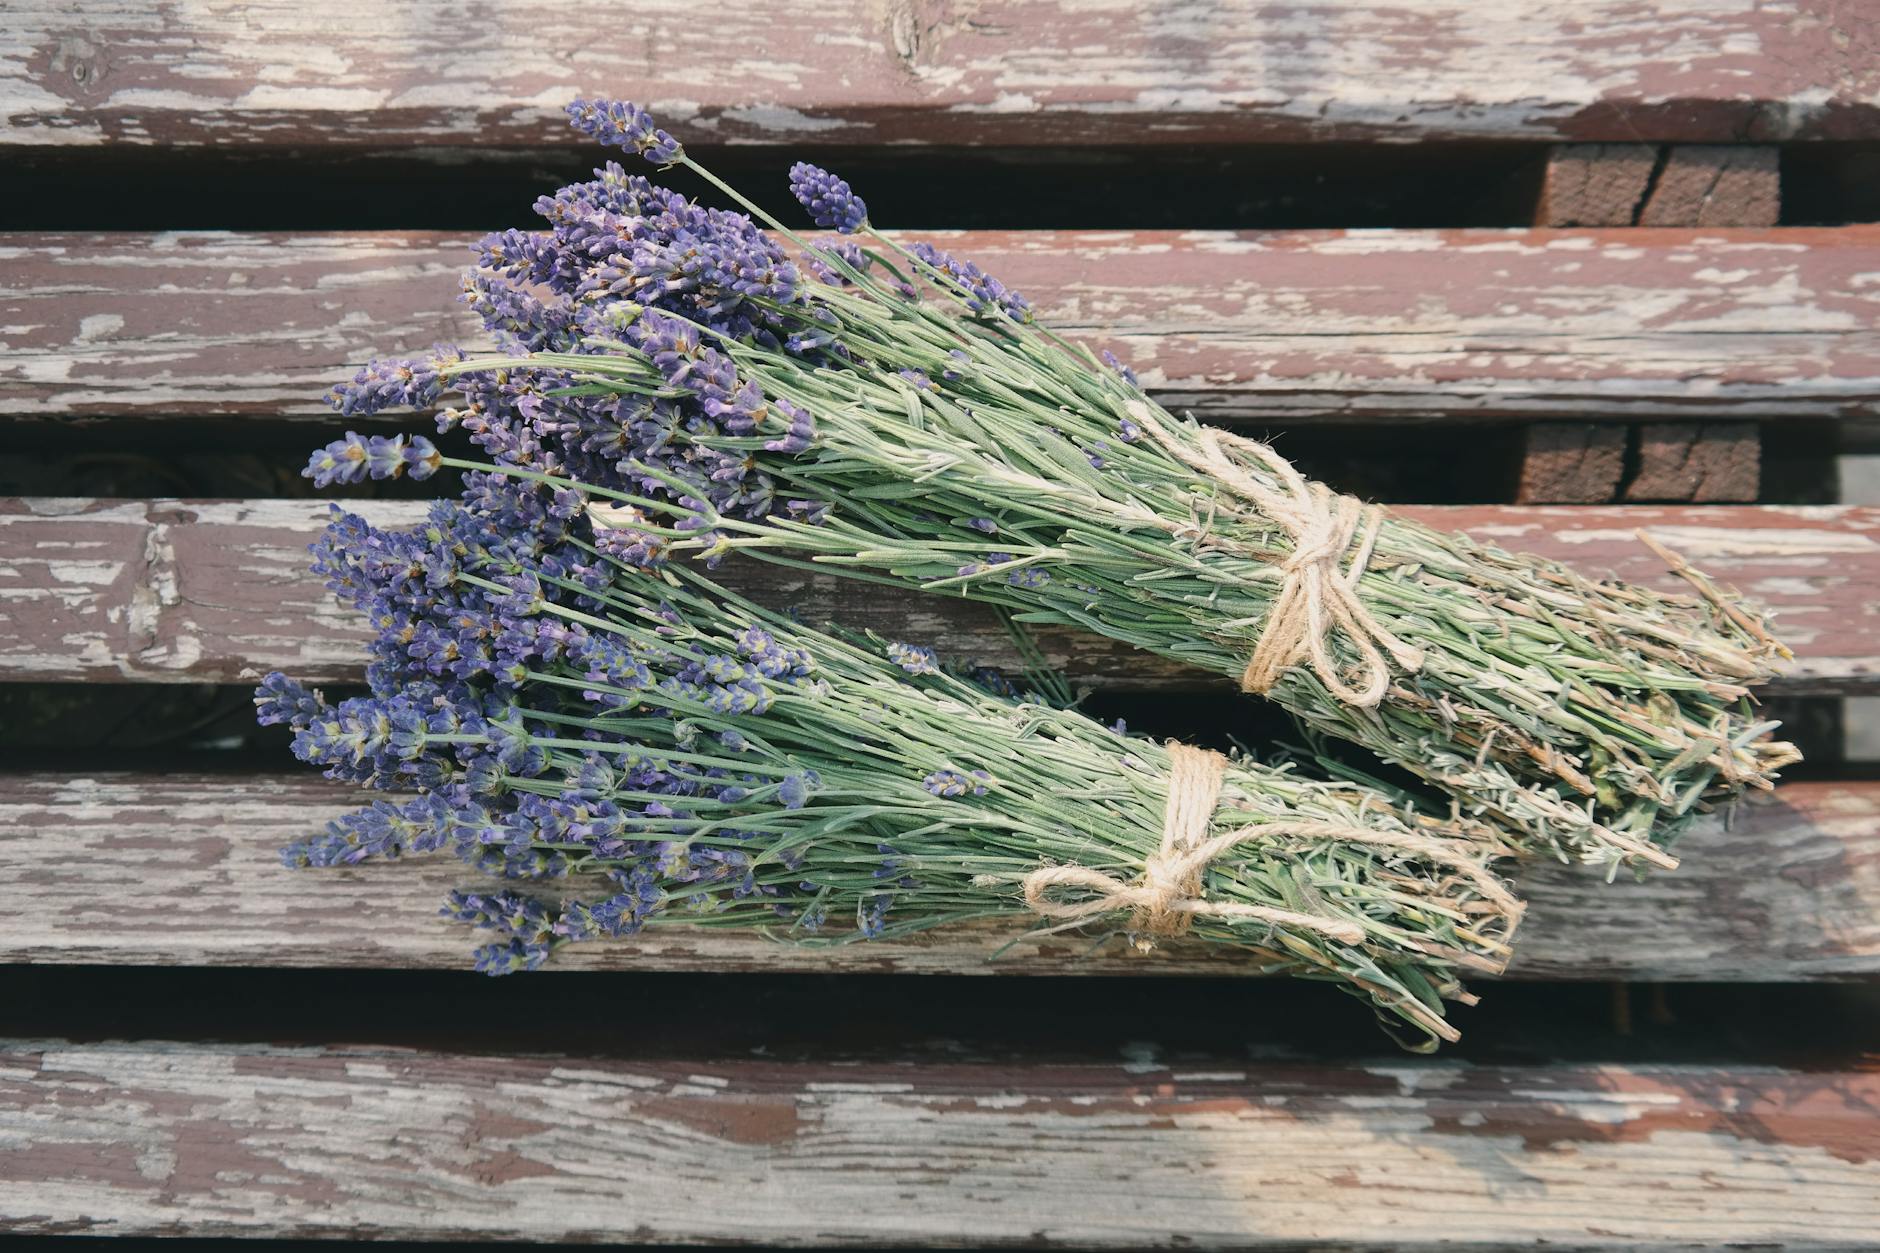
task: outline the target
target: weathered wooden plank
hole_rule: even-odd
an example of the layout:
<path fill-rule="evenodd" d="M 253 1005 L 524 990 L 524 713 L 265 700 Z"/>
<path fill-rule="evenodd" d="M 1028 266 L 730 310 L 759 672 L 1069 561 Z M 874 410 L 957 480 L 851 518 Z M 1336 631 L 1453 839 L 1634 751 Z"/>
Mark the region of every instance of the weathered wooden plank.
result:
<path fill-rule="evenodd" d="M 276 667 L 311 680 L 357 680 L 364 665 L 363 631 L 307 571 L 305 547 L 324 523 L 327 505 L 318 501 L 184 502 L 180 501 L 0 500 L 0 678 L 243 682 Z M 1778 629 L 1799 657 L 1776 687 L 1787 693 L 1864 691 L 1880 683 L 1880 608 L 1871 591 L 1880 584 L 1880 508 L 1845 506 L 1406 507 L 1401 513 L 1508 547 L 1564 560 L 1584 571 L 1676 588 L 1679 583 L 1633 535 L 1641 527 L 1778 612 Z M 720 577 L 763 600 L 900 638 L 936 643 L 954 655 L 1000 665 L 1012 662 L 1004 630 L 982 607 L 929 594 L 891 594 L 835 576 L 808 576 L 753 561 L 729 564 Z M 1086 632 L 1042 633 L 1046 653 L 1079 681 L 1119 687 L 1208 680 Z M 419 502 L 358 502 L 357 511 L 381 525 L 404 525 L 422 516 Z"/>
<path fill-rule="evenodd" d="M 0 775 L 0 963 L 301 967 L 464 968 L 480 936 L 436 916 L 446 892 L 478 884 L 479 877 L 449 856 L 335 871 L 290 871 L 280 867 L 277 851 L 362 801 L 358 791 L 308 774 L 255 775 Z M 1679 845 L 1685 863 L 1676 873 L 1611 884 L 1584 867 L 1538 866 L 1524 869 L 1520 887 L 1530 906 L 1509 975 L 1522 979 L 1785 982 L 1880 975 L 1880 783 L 1802 784 L 1738 811 L 1730 825 L 1713 818 Z M 617 943 L 578 946 L 558 954 L 550 969 L 587 970 L 881 972 L 911 974 L 1234 974 L 1236 959 L 1210 949 L 1164 946 L 1146 957 L 1115 947 L 1092 953 L 1087 940 L 1062 937 L 1025 944 L 992 961 L 1013 935 L 1011 927 L 958 928 L 906 939 L 811 950 L 730 931 L 674 925 Z"/>
<path fill-rule="evenodd" d="M 1880 416 L 1880 226 L 1778 230 L 1214 232 L 990 232 L 935 235 L 1031 295 L 1052 324 L 1115 349 L 1168 404 L 1269 425 L 1289 421 Z M 468 240 L 430 232 L 334 234 L 5 235 L 0 248 L 0 415 L 87 416 L 325 415 L 319 396 L 369 355 L 424 350 L 437 340 L 477 340 L 455 298 Z"/>
<path fill-rule="evenodd" d="M 1872 137 L 1880 132 L 1872 26 L 1835 0 L 1667 0 L 1644 10 L 1626 0 L 1526 0 L 1483 7 L 1458 0 L 1325 0 L 1303 9 L 1239 0 L 1143 7 L 1128 0 L 1009 0 L 995 8 L 927 0 L 765 0 L 710 21 L 682 0 L 648 0 L 603 21 L 547 0 L 441 13 L 420 1 L 161 6 L 94 2 L 79 9 L 39 0 L 10 6 L 0 39 L 0 142 L 40 145 L 571 145 L 558 108 L 578 90 L 617 91 L 650 105 L 687 142 L 862 144 L 923 142 L 1020 144 L 1289 142 L 1310 139 L 1495 139 L 1683 142 Z"/>
<path fill-rule="evenodd" d="M 856 1246 L 1326 1248 L 1856 1247 L 1880 1229 L 1880 1073 L 1663 1065 L 1472 1066 L 1444 1061 L 1340 1066 L 1273 1062 L 1174 1070 L 1155 1060 L 1033 1063 L 924 1056 L 838 1065 L 757 1059 L 451 1054 L 379 1046 L 288 1048 L 202 1044 L 79 1044 L 54 1041 L 0 1045 L 0 1230 L 29 1233 Z"/>

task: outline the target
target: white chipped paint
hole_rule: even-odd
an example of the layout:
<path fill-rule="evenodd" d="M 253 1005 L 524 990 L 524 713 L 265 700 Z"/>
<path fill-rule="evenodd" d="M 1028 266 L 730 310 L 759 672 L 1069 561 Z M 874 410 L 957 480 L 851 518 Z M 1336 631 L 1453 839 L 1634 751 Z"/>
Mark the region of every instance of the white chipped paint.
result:
<path fill-rule="evenodd" d="M 1557 1110 L 1590 1125 L 1616 1126 L 1636 1121 L 1652 1111 L 1678 1107 L 1683 1101 L 1677 1094 L 1669 1092 L 1605 1091 L 1600 1090 L 1564 1091 L 1555 1089 L 1518 1087 L 1511 1090 L 1512 1095 L 1546 1108 Z"/>
<path fill-rule="evenodd" d="M 46 562 L 44 567 L 48 575 L 57 582 L 84 586 L 109 584 L 115 581 L 123 571 L 124 565 L 120 562 L 91 562 L 59 560 Z"/>
<path fill-rule="evenodd" d="M 126 321 L 121 315 L 113 313 L 99 313 L 84 316 L 80 322 L 77 338 L 79 342 L 88 342 L 111 336 L 123 329 Z"/>
<path fill-rule="evenodd" d="M 805 1090 L 812 1093 L 878 1094 L 900 1094 L 913 1092 L 915 1088 L 911 1082 L 863 1082 L 821 1081 L 805 1084 Z"/>
<path fill-rule="evenodd" d="M 1642 520 L 1641 524 L 1658 541 L 1692 559 L 1779 557 L 1786 560 L 1833 556 L 1868 555 L 1880 551 L 1880 545 L 1869 535 L 1820 528 L 1796 529 L 1747 527 L 1737 528 L 1677 526 Z M 1570 545 L 1636 543 L 1636 528 L 1626 529 L 1560 527 L 1550 532 L 1558 542 Z"/>
<path fill-rule="evenodd" d="M 313 9 L 274 4 L 245 5 L 237 16 L 219 5 L 107 6 L 112 47 L 97 51 L 54 12 L 29 11 L 0 36 L 0 114 L 15 142 L 98 143 L 100 123 L 78 104 L 111 111 L 121 141 L 151 142 L 151 128 L 181 117 L 198 140 L 262 142 L 287 123 L 334 130 L 366 101 L 421 101 L 399 133 L 445 142 L 474 139 L 483 117 L 522 119 L 554 136 L 553 103 L 584 82 L 616 77 L 624 65 L 647 95 L 697 97 L 701 112 L 749 104 L 752 96 L 860 112 L 887 103 L 938 111 L 1022 94 L 1038 101 L 1043 115 L 1112 120 L 1105 137 L 1180 134 L 1198 118 L 1243 116 L 1308 135 L 1330 125 L 1354 125 L 1394 142 L 1432 135 L 1557 139 L 1564 124 L 1604 101 L 1661 102 L 1655 82 L 1676 82 L 1681 99 L 1743 99 L 1747 67 L 1759 66 L 1770 81 L 1758 117 L 1778 139 L 1811 122 L 1836 98 L 1862 98 L 1858 75 L 1833 89 L 1820 84 L 1826 69 L 1806 58 L 1764 56 L 1764 32 L 1808 33 L 1752 0 L 1665 0 L 1644 16 L 1621 0 L 1535 0 L 1507 9 L 1455 3 L 1323 4 L 1296 10 L 1229 0 L 1154 7 L 1033 0 L 1003 6 L 996 17 L 870 0 L 759 7 L 741 15 L 738 41 L 677 0 L 650 0 L 625 19 L 598 27 L 564 5 L 526 0 L 459 22 L 414 21 L 405 8 L 342 0 Z M 66 80 L 36 71 L 45 46 L 72 43 Z M 74 68 L 94 63 L 104 71 L 84 92 L 66 85 Z M 816 51 L 804 63 L 776 51 L 783 44 Z"/>
<path fill-rule="evenodd" d="M 0 1108 L 0 1126 L 82 1163 L 102 1145 L 128 1142 L 204 1166 L 200 1119 L 221 1118 L 217 1152 L 238 1151 L 297 1183 L 298 1190 L 218 1177 L 211 1185 L 77 1177 L 34 1182 L 31 1193 L 0 1180 L 0 1206 L 57 1224 L 101 1215 L 126 1235 L 173 1225 L 178 1202 L 211 1196 L 224 1233 L 482 1234 L 517 1239 L 615 1239 L 626 1234 L 671 1243 L 1028 1243 L 1082 1247 L 1140 1247 L 1175 1229 L 1206 1247 L 1246 1248 L 1298 1242 L 1610 1245 L 1614 1244 L 1855 1244 L 1880 1220 L 1880 1164 L 1843 1160 L 1817 1144 L 1758 1139 L 1732 1130 L 1659 1131 L 1621 1141 L 1574 1137 L 1570 1118 L 1560 1142 L 1529 1145 L 1517 1134 L 1461 1134 L 1415 1112 L 1368 1113 L 1330 1097 L 1309 1115 L 1171 1096 L 1152 1109 L 1089 1107 L 981 1109 L 941 1082 L 912 1097 L 806 1096 L 813 1065 L 792 1066 L 760 1089 L 813 1116 L 774 1143 L 742 1143 L 622 1098 L 637 1075 L 621 1065 L 581 1083 L 542 1080 L 527 1060 L 396 1057 L 400 1066 L 428 1062 L 423 1079 L 392 1085 L 273 1061 L 275 1053 L 210 1046 L 130 1046 L 92 1050 L 47 1048 L 29 1087 Z M 1630 1083 L 1683 1085 L 1693 1122 L 1710 1113 L 1701 1094 L 1740 1081 L 1736 1069 L 1644 1067 Z M 1496 1122 L 1520 1124 L 1534 1108 L 1521 1096 L 1486 1095 Z M 1014 1091 L 1054 1098 L 1056 1087 L 1021 1065 L 1004 1077 Z M 41 1095 L 77 1083 L 88 1099 L 59 1105 L 56 1125 L 43 1120 Z M 482 1171 L 496 1154 L 542 1168 L 492 1181 Z M 1806 1080 L 1864 1094 L 1854 1073 L 1828 1072 Z M 1787 1076 L 1747 1078 L 1779 1102 Z M 618 1184 L 623 1161 L 641 1184 L 624 1197 Z M 346 1146 L 343 1152 L 305 1153 L 304 1145 Z M 382 1128 L 400 1129 L 388 1152 Z"/>
<path fill-rule="evenodd" d="M 1805 597 L 1820 594 L 1822 586 L 1819 580 L 1788 577 L 1770 577 L 1756 580 L 1747 584 L 1745 590 L 1757 597 Z"/>
<path fill-rule="evenodd" d="M 435 918 L 435 902 L 461 882 L 455 862 L 424 859 L 324 876 L 314 898 L 300 879 L 280 874 L 274 849 L 356 804 L 351 789 L 306 775 L 179 777 L 95 775 L 83 778 L 18 774 L 0 779 L 0 897 L 0 959 L 50 961 L 131 958 L 187 964 L 211 953 L 261 967 L 335 961 L 460 969 L 467 959 L 462 933 Z M 1532 868 L 1521 890 L 1533 904 L 1517 963 L 1523 977 L 1788 980 L 1873 974 L 1880 964 L 1880 789 L 1867 785 L 1785 785 L 1783 805 L 1745 807 L 1728 836 L 1713 818 L 1688 837 L 1693 855 L 1679 874 L 1611 888 L 1597 875 L 1570 868 Z M 1012 933 L 990 923 L 912 940 L 809 951 L 723 930 L 676 927 L 615 945 L 586 948 L 557 957 L 572 968 L 837 970 L 855 967 L 989 975 L 1142 973 L 1120 946 L 1089 955 L 1077 946 L 1001 964 L 985 961 Z M 1240 1082 L 1228 1073 L 1167 1073 L 1144 1043 L 1122 1071 L 1173 1083 Z M 1437 1091 L 1447 1072 L 1410 1065 L 1376 1067 L 1404 1096 Z M 1183 948 L 1163 954 L 1157 969 L 1224 972 L 1236 965 L 1216 952 Z M 107 887 L 133 885 L 147 910 L 114 913 Z M 1757 875 L 1770 862 L 1819 870 L 1807 877 Z M 1614 891 L 1626 893 L 1629 909 L 1610 909 Z M 44 838 L 56 819 L 58 840 Z"/>
<path fill-rule="evenodd" d="M 790 106 L 778 104 L 755 104 L 724 109 L 723 116 L 727 119 L 758 130 L 796 134 L 814 134 L 843 130 L 852 124 L 840 118 L 814 117 Z"/>
<path fill-rule="evenodd" d="M 1031 95 L 1020 92 L 1003 92 L 990 101 L 967 101 L 952 106 L 952 111 L 961 113 L 1006 114 L 1037 113 L 1042 107 L 1038 100 Z"/>
<path fill-rule="evenodd" d="M 1365 1073 L 1391 1079 L 1397 1084 L 1401 1095 L 1417 1095 L 1426 1092 L 1443 1090 L 1454 1085 L 1461 1076 L 1454 1068 L 1443 1066 L 1424 1065 L 1364 1066 Z"/>

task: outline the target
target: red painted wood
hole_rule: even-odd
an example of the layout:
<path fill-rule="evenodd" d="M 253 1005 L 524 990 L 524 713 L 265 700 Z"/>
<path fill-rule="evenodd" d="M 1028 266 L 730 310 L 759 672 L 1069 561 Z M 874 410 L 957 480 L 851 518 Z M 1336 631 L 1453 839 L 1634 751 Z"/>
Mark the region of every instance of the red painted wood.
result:
<path fill-rule="evenodd" d="M 569 1055 L 545 1023 L 540 1051 L 226 1044 L 16 1042 L 0 1045 L 0 1229 L 18 1234 L 165 1235 L 837 1247 L 1140 1248 L 1180 1241 L 1211 1249 L 1376 1249 L 1861 1248 L 1880 1227 L 1880 1074 L 1848 1064 L 1808 1071 L 1764 1065 L 1507 1065 L 1388 1061 L 1369 1065 L 1162 1055 L 1150 1022 L 1131 1057 L 1040 1061 L 931 1048 L 849 1062 L 661 1053 L 629 1038 L 600 1055 Z"/>
<path fill-rule="evenodd" d="M 1227 232 L 993 232 L 936 236 L 1033 297 L 1045 321 L 1116 349 L 1169 404 L 1259 423 L 1331 420 L 1880 417 L 1880 226 L 1830 229 L 1710 230 Z M 436 233 L 0 235 L 0 320 L 9 352 L 0 356 L 0 413 L 70 417 L 324 414 L 319 396 L 371 354 L 422 351 L 439 339 L 477 339 L 455 296 L 469 240 Z"/>
<path fill-rule="evenodd" d="M 0 774 L 0 963 L 462 969 L 481 937 L 436 915 L 447 892 L 480 881 L 449 853 L 347 869 L 289 872 L 280 867 L 277 850 L 368 800 L 368 793 L 303 772 L 284 774 Z M 1518 887 L 1528 905 L 1507 976 L 1515 979 L 1772 982 L 1873 977 L 1880 973 L 1880 783 L 1790 783 L 1741 807 L 1730 822 L 1709 818 L 1678 843 L 1679 871 L 1609 884 L 1596 868 L 1542 863 L 1520 868 Z M 624 941 L 573 946 L 557 954 L 551 969 L 1015 975 L 1236 974 L 1247 969 L 1242 955 L 1206 946 L 1163 944 L 1145 956 L 1118 941 L 1093 951 L 1089 936 L 1067 935 L 1025 942 L 997 957 L 1022 928 L 1007 925 L 951 927 L 912 937 L 815 949 L 732 929 L 661 925 Z M 579 889 L 550 883 L 547 897 Z"/>
<path fill-rule="evenodd" d="M 362 672 L 364 631 L 306 570 L 306 545 L 325 521 L 326 505 L 316 501 L 235 502 L 0 500 L 0 605 L 0 678 L 237 682 L 278 667 L 310 680 L 356 679 Z M 1563 560 L 1591 575 L 1612 574 L 1673 589 L 1682 586 L 1633 535 L 1642 526 L 1714 576 L 1777 609 L 1776 630 L 1799 654 L 1780 690 L 1795 692 L 1867 690 L 1880 679 L 1880 507 L 1583 507 L 1402 507 L 1401 513 L 1511 548 Z M 828 617 L 992 663 L 1012 663 L 1003 628 L 984 607 L 920 592 L 886 593 L 872 585 L 748 562 L 728 563 L 720 578 L 773 604 L 800 606 L 812 620 Z M 1050 632 L 1040 638 L 1049 656 L 1078 679 L 1116 686 L 1219 682 L 1090 633 Z M 424 507 L 417 503 L 364 502 L 357 511 L 387 526 L 417 521 Z"/>
<path fill-rule="evenodd" d="M 1027 145 L 1286 142 L 1329 139 L 1448 139 L 1723 142 L 1880 136 L 1880 59 L 1872 16 L 1850 0 L 1534 0 L 1488 5 L 1455 0 L 1320 0 L 1308 6 L 1229 0 L 1146 6 L 1122 0 L 765 0 L 714 14 L 684 0 L 646 0 L 606 15 L 548 0 L 438 9 L 419 0 L 339 0 L 315 6 L 277 0 L 227 7 L 110 0 L 83 5 L 15 4 L 0 38 L 0 143 L 40 145 L 405 146 L 575 145 L 557 110 L 574 94 L 616 93 L 656 106 L 659 118 L 687 142 L 849 145 L 917 142 Z"/>

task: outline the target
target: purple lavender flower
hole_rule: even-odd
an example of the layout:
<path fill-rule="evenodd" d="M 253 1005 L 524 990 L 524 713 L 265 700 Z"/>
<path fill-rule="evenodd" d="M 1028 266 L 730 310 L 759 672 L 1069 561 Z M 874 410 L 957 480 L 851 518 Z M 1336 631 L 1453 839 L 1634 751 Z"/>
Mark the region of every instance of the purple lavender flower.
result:
<path fill-rule="evenodd" d="M 765 442 L 764 448 L 768 451 L 790 454 L 806 451 L 813 447 L 816 431 L 814 420 L 808 412 L 780 398 L 772 404 L 777 415 L 787 422 L 787 429 L 783 435 Z"/>
<path fill-rule="evenodd" d="M 977 796 L 985 796 L 991 776 L 983 770 L 974 770 L 970 774 L 944 768 L 927 775 L 923 780 L 923 787 L 931 794 L 941 797 L 958 797 L 970 794 Z"/>
<path fill-rule="evenodd" d="M 932 649 L 900 642 L 889 642 L 884 650 L 887 657 L 910 675 L 932 675 L 941 673 L 937 655 Z"/>
<path fill-rule="evenodd" d="M 969 308 L 975 312 L 1000 311 L 1017 322 L 1030 323 L 1034 317 L 1030 302 L 1020 294 L 1008 288 L 970 261 L 955 258 L 925 241 L 913 244 L 911 250 L 920 260 L 948 276 L 966 292 L 965 299 Z"/>
<path fill-rule="evenodd" d="M 347 416 L 371 415 L 393 406 L 424 408 L 435 403 L 443 386 L 439 368 L 463 359 L 462 351 L 450 345 L 437 345 L 428 360 L 390 359 L 374 360 L 357 372 L 350 383 L 337 386 L 329 392 L 327 398 L 332 407 Z"/>
<path fill-rule="evenodd" d="M 422 436 L 414 435 L 407 437 L 401 456 L 404 471 L 413 480 L 429 479 L 441 467 L 442 455 L 430 440 Z"/>
<path fill-rule="evenodd" d="M 1002 671 L 994 667 L 978 666 L 968 671 L 965 678 L 990 694 L 1010 699 L 1019 696 L 1019 690 Z"/>
<path fill-rule="evenodd" d="M 846 181 L 821 168 L 805 162 L 796 162 L 789 172 L 790 189 L 797 200 L 810 214 L 816 225 L 835 229 L 842 234 L 852 234 L 866 223 L 867 211 L 864 201 L 854 193 Z"/>
<path fill-rule="evenodd" d="M 835 262 L 840 262 L 856 273 L 865 273 L 872 265 L 874 257 L 852 241 L 846 240 L 811 250 L 806 260 L 812 272 L 824 283 L 835 286 L 849 286 L 852 281 Z"/>
<path fill-rule="evenodd" d="M 1129 384 L 1134 387 L 1140 387 L 1138 377 L 1130 367 L 1121 361 L 1110 351 L 1106 349 L 1101 351 L 1099 355 L 1102 362 L 1113 369 Z"/>
<path fill-rule="evenodd" d="M 441 465 L 441 454 L 429 440 L 421 436 L 363 436 L 349 430 L 345 436 L 314 453 L 302 474 L 321 488 L 334 484 L 356 484 L 371 479 L 393 479 L 408 472 L 413 479 L 428 479 Z"/>
<path fill-rule="evenodd" d="M 803 771 L 786 776 L 778 786 L 778 799 L 786 809 L 795 810 L 803 808 L 807 803 L 809 797 L 820 783 L 820 779 L 815 771 Z"/>
<path fill-rule="evenodd" d="M 647 111 L 630 102 L 597 98 L 591 101 L 578 99 L 567 105 L 566 112 L 574 129 L 604 144 L 636 152 L 655 165 L 670 165 L 682 159 L 684 152 L 682 145 L 666 132 L 656 127 Z"/>
<path fill-rule="evenodd" d="M 545 944 L 531 944 L 518 938 L 479 947 L 474 953 L 474 970 L 492 977 L 539 969 L 549 957 L 550 946 Z"/>
<path fill-rule="evenodd" d="M 299 730 L 327 709 L 317 693 L 310 691 L 303 685 L 278 671 L 266 675 L 256 689 L 254 699 L 259 725 L 288 724 Z"/>
<path fill-rule="evenodd" d="M 878 938 L 885 930 L 886 917 L 892 906 L 893 898 L 885 893 L 876 896 L 865 904 L 858 903 L 857 922 L 858 931 L 864 939 Z"/>

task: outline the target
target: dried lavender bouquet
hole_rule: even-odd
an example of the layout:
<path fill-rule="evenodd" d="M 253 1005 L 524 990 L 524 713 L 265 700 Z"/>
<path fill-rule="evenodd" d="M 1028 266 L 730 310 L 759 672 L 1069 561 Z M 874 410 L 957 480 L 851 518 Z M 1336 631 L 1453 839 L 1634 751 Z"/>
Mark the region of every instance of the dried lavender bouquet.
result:
<path fill-rule="evenodd" d="M 1235 947 L 1250 968 L 1336 981 L 1430 1044 L 1457 1034 L 1443 1017 L 1443 998 L 1464 998 L 1457 972 L 1500 969 L 1521 907 L 1489 869 L 1495 849 L 1476 832 L 1407 815 L 1380 791 L 1125 735 L 1075 711 L 1011 692 L 997 675 L 950 673 L 925 648 L 815 630 L 731 596 L 690 573 L 646 574 L 629 555 L 635 537 L 591 525 L 573 494 L 478 477 L 462 502 L 439 502 L 426 526 L 400 534 L 339 515 L 316 546 L 316 571 L 377 626 L 368 695 L 333 704 L 277 673 L 256 692 L 261 721 L 292 725 L 295 753 L 335 777 L 417 796 L 368 805 L 284 854 L 290 865 L 330 866 L 451 848 L 482 869 L 520 882 L 511 890 L 455 895 L 445 912 L 499 933 L 476 957 L 490 974 L 537 967 L 558 946 L 622 936 L 669 921 L 760 929 L 799 943 L 895 936 L 974 919 L 1010 919 L 1014 931 L 1089 927 Z M 422 475 L 434 461 L 420 445 L 406 463 Z"/>
<path fill-rule="evenodd" d="M 375 362 L 332 396 L 344 413 L 434 403 L 446 387 L 462 396 L 438 421 L 466 428 L 498 465 L 616 492 L 617 526 L 643 520 L 636 557 L 652 566 L 678 555 L 739 552 L 1000 603 L 1026 622 L 1080 626 L 1228 676 L 1280 703 L 1316 730 L 1356 743 L 1442 787 L 1462 811 L 1495 821 L 1526 848 L 1605 864 L 1676 864 L 1664 850 L 1694 815 L 1770 782 L 1797 755 L 1756 712 L 1750 693 L 1786 654 L 1757 616 L 1678 563 L 1700 595 L 1665 595 L 1432 530 L 1306 481 L 1269 447 L 1172 417 L 1117 369 L 1032 323 L 1029 304 L 966 261 L 875 233 L 861 201 L 841 180 L 805 164 L 792 169 L 792 190 L 820 225 L 867 241 L 804 240 L 771 218 L 772 238 L 742 214 L 707 210 L 614 166 L 537 203 L 549 229 L 489 236 L 465 294 L 509 354 L 499 358 Z M 570 106 L 575 125 L 604 141 L 698 173 L 764 217 L 631 105 L 600 101 Z M 326 480 L 374 473 L 369 443 L 351 437 L 316 456 L 308 472 Z"/>

